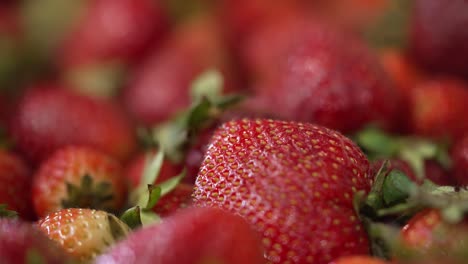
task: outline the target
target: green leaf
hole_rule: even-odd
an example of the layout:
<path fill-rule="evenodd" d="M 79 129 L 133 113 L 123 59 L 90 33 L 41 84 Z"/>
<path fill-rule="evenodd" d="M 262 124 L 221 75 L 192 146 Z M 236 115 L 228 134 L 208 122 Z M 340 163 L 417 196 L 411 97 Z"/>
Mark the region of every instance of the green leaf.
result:
<path fill-rule="evenodd" d="M 152 211 L 148 211 L 146 210 L 141 212 L 141 218 L 143 226 L 151 225 L 156 223 L 160 223 L 161 222 L 161 218 L 155 213 Z"/>
<path fill-rule="evenodd" d="M 5 204 L 0 204 L 0 218 L 4 217 L 9 218 L 16 218 L 18 217 L 18 213 L 16 211 L 10 210 L 7 209 L 8 206 Z"/>
<path fill-rule="evenodd" d="M 140 186 L 144 187 L 148 184 L 152 184 L 156 181 L 159 176 L 164 160 L 164 152 L 160 150 L 156 155 L 150 152 L 146 154 L 146 159 L 141 181 Z"/>
<path fill-rule="evenodd" d="M 142 226 L 141 215 L 140 217 L 141 210 L 139 206 L 135 206 L 131 208 L 130 208 L 124 212 L 120 218 L 123 222 L 127 224 L 131 229 L 135 229 L 140 227 Z"/>
<path fill-rule="evenodd" d="M 206 98 L 212 101 L 216 101 L 218 97 L 220 97 L 222 93 L 223 87 L 223 77 L 221 73 L 216 70 L 212 69 L 204 72 L 198 78 L 193 81 L 191 89 L 191 94 L 193 102 L 198 102 L 203 99 Z"/>
<path fill-rule="evenodd" d="M 145 207 L 145 210 L 151 210 L 156 204 L 159 200 L 162 195 L 162 188 L 159 186 L 152 185 L 148 185 L 148 199 Z"/>
<path fill-rule="evenodd" d="M 369 127 L 364 129 L 356 134 L 355 139 L 359 146 L 371 155 L 371 158 L 380 157 L 390 157 L 395 155 L 400 147 L 399 142 L 379 129 L 374 127 Z"/>
<path fill-rule="evenodd" d="M 402 172 L 398 170 L 391 170 L 385 178 L 383 189 L 383 199 L 387 205 L 392 205 L 403 202 L 409 197 L 416 187 L 414 183 Z"/>
<path fill-rule="evenodd" d="M 184 169 L 180 174 L 169 179 L 158 185 L 159 188 L 160 186 L 161 192 L 161 196 L 163 196 L 169 193 L 177 187 L 186 174 L 186 169 Z"/>

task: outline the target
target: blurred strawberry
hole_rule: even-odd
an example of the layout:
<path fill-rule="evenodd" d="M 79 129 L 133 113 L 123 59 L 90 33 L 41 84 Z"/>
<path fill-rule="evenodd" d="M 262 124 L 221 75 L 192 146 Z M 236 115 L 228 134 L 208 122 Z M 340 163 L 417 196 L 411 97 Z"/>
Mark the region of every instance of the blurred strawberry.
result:
<path fill-rule="evenodd" d="M 220 35 L 219 28 L 215 20 L 207 16 L 199 16 L 188 21 L 175 30 L 161 50 L 156 50 L 143 64 L 141 68 L 137 69 L 124 94 L 124 100 L 128 109 L 138 121 L 146 125 L 151 125 L 166 120 L 177 112 L 190 105 L 190 84 L 201 73 L 212 68 L 218 68 L 223 73 L 226 91 L 238 89 L 226 51 Z"/>
<path fill-rule="evenodd" d="M 453 163 L 453 174 L 455 178 L 456 178 L 460 185 L 464 186 L 468 186 L 468 132 L 467 135 L 458 141 L 455 142 L 452 151 L 451 155 Z"/>
<path fill-rule="evenodd" d="M 29 263 L 37 263 L 60 264 L 72 263 L 73 259 L 69 256 L 59 247 L 38 230 L 32 224 L 13 219 L 6 219 L 0 218 L 0 255 L 1 263 L 6 264 Z"/>
<path fill-rule="evenodd" d="M 385 264 L 390 263 L 381 259 L 374 257 L 363 255 L 356 255 L 352 256 L 346 256 L 333 261 L 328 264 Z"/>
<path fill-rule="evenodd" d="M 452 141 L 468 133 L 468 116 L 465 111 L 466 102 L 468 102 L 468 86 L 464 83 L 460 81 L 448 79 L 440 79 L 436 80 L 431 80 L 421 83 L 416 87 L 410 91 L 409 102 L 410 109 L 408 118 L 409 122 L 410 130 L 417 135 L 427 136 L 437 138 L 445 138 Z"/>
<path fill-rule="evenodd" d="M 454 0 L 450 1 L 438 0 L 415 0 L 411 23 L 410 48 L 412 54 L 421 65 L 432 71 L 442 73 L 455 74 L 463 78 L 468 78 L 468 68 L 465 63 L 468 61 L 468 32 L 466 29 L 468 26 L 468 2 L 464 0 Z"/>
<path fill-rule="evenodd" d="M 21 158 L 10 152 L 6 151 L 0 149 L 0 204 L 4 204 L 7 205 L 7 209 L 18 212 L 20 217 L 26 219 L 31 219 L 34 214 L 32 209 L 31 190 L 31 179 L 32 177 L 29 169 Z"/>
<path fill-rule="evenodd" d="M 122 174 L 122 169 L 119 163 L 110 157 L 100 152 L 90 148 L 69 146 L 57 151 L 41 164 L 41 166 L 34 176 L 33 181 L 32 194 L 35 211 L 40 218 L 50 213 L 56 211 L 62 208 L 70 208 L 74 207 L 100 209 L 112 212 L 118 212 L 122 207 L 126 199 L 126 183 Z"/>
<path fill-rule="evenodd" d="M 320 23 L 316 23 L 306 28 L 301 37 L 296 40 L 294 47 L 275 79 L 266 84 L 268 87 L 264 94 L 271 102 L 270 109 L 289 119 L 317 123 L 347 133 L 355 131 L 367 124 L 373 123 L 387 129 L 393 129 L 399 114 L 399 99 L 398 95 L 391 85 L 387 77 L 369 48 L 357 38 Z"/>
<path fill-rule="evenodd" d="M 420 83 L 425 77 L 422 72 L 414 63 L 409 56 L 408 56 L 401 51 L 396 49 L 388 48 L 380 52 L 380 59 L 383 67 L 390 77 L 393 82 L 395 83 L 395 87 L 399 90 L 402 95 L 407 95 L 408 91 Z"/>
<path fill-rule="evenodd" d="M 18 106 L 17 111 L 12 121 L 12 135 L 16 142 L 18 147 L 28 158 L 37 163 L 46 158 L 53 152 L 59 148 L 71 144 L 77 144 L 95 147 L 121 160 L 127 159 L 135 149 L 136 143 L 132 126 L 123 113 L 114 105 L 110 102 L 81 95 L 66 89 L 57 84 L 46 84 L 33 86 L 23 97 Z"/>

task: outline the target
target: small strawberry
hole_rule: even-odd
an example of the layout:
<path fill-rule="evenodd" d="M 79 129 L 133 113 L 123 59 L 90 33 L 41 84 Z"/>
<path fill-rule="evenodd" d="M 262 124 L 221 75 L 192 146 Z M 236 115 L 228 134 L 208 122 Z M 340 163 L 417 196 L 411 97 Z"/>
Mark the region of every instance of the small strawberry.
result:
<path fill-rule="evenodd" d="M 128 64 L 127 63 L 138 61 L 149 45 L 159 42 L 167 28 L 167 19 L 159 2 L 148 0 L 94 0 L 88 2 L 83 14 L 71 29 L 62 46 L 59 60 L 62 67 L 69 68 L 77 67 L 85 64 L 117 62 Z"/>
<path fill-rule="evenodd" d="M 20 149 L 28 158 L 37 163 L 45 159 L 57 149 L 70 144 L 76 144 L 94 147 L 111 155 L 121 160 L 126 160 L 136 147 L 136 142 L 131 124 L 117 107 L 110 102 L 77 94 L 58 85 L 51 84 L 49 85 L 37 85 L 25 94 L 20 103 L 12 121 L 12 136 Z"/>
<path fill-rule="evenodd" d="M 98 211 L 90 209 L 74 208 L 64 209 L 52 213 L 39 220 L 37 224 L 38 228 L 43 232 L 51 239 L 58 243 L 65 251 L 80 261 L 89 261 L 105 251 L 110 246 L 127 235 L 130 231 L 128 226 L 113 215 L 103 211 Z"/>
<path fill-rule="evenodd" d="M 35 228 L 32 224 L 13 219 L 6 219 L 0 218 L 0 259 L 2 264 L 31 263 L 43 263 L 58 264 L 73 263 L 71 258 L 59 247 L 49 239 L 41 232 Z"/>
<path fill-rule="evenodd" d="M 264 96 L 271 100 L 271 108 L 288 119 L 315 123 L 347 133 L 355 131 L 369 123 L 373 123 L 388 129 L 394 129 L 399 113 L 398 105 L 399 101 L 398 95 L 391 85 L 385 73 L 368 47 L 359 39 L 354 36 L 317 22 L 306 27 L 291 49 L 285 63 L 281 67 L 276 79 L 266 84 L 270 86 Z"/>
<path fill-rule="evenodd" d="M 329 129 L 311 124 L 261 119 L 253 120 L 245 119 L 227 122 L 216 131 L 210 144 L 196 182 L 194 194 L 194 204 L 198 206 L 217 207 L 242 216 L 262 235 L 265 248 L 265 255 L 271 263 L 295 262 L 300 263 L 327 263 L 337 257 L 352 254 L 365 254 L 369 252 L 367 238 L 353 208 L 353 196 L 355 192 L 368 192 L 373 178 L 369 176 L 369 162 L 359 148 L 350 140 L 339 133 Z"/>
<path fill-rule="evenodd" d="M 374 257 L 362 255 L 356 255 L 354 256 L 346 256 L 333 261 L 328 264 L 389 264 L 389 262 Z"/>
<path fill-rule="evenodd" d="M 466 28 L 468 25 L 468 2 L 464 0 L 453 0 L 448 2 L 441 0 L 415 0 L 414 5 L 412 19 L 410 26 L 410 47 L 411 53 L 421 65 L 432 71 L 443 73 L 456 74 L 463 78 L 468 78 L 468 69 L 465 62 L 468 61 L 468 32 Z"/>
<path fill-rule="evenodd" d="M 216 22 L 210 16 L 199 16 L 183 24 L 172 33 L 161 49 L 157 49 L 144 61 L 142 66 L 136 69 L 128 87 L 126 88 L 123 99 L 129 111 L 137 120 L 145 125 L 154 125 L 169 118 L 190 105 L 190 85 L 202 72 L 214 68 L 219 68 L 223 75 L 227 91 L 237 88 L 235 83 L 237 78 L 233 77 L 233 70 L 228 57 Z"/>
<path fill-rule="evenodd" d="M 149 226 L 141 229 L 131 234 L 123 241 L 112 247 L 109 252 L 97 258 L 96 264 L 112 263 L 119 264 L 131 264 L 135 263 L 142 264 L 156 263 L 173 264 L 212 263 L 235 264 L 258 264 L 265 263 L 262 253 L 260 240 L 248 224 L 241 218 L 215 209 L 203 208 L 189 208 L 167 218 L 161 224 Z"/>
<path fill-rule="evenodd" d="M 416 215 L 403 227 L 401 235 L 403 240 L 406 245 L 412 247 L 416 247 L 421 250 L 427 249 L 431 246 L 434 229 L 442 222 L 440 214 L 437 210 L 428 210 L 430 209 L 420 212 Z"/>
<path fill-rule="evenodd" d="M 409 121 L 411 132 L 418 135 L 427 136 L 437 138 L 445 138 L 452 141 L 457 139 L 468 133 L 468 115 L 465 114 L 465 106 L 468 101 L 468 88 L 466 84 L 460 81 L 449 79 L 438 79 L 421 83 L 411 91 L 409 98 L 410 108 L 409 117 Z"/>
<path fill-rule="evenodd" d="M 451 153 L 451 157 L 453 161 L 453 174 L 456 179 L 461 186 L 468 186 L 468 135 L 463 138 L 455 143 Z"/>
<path fill-rule="evenodd" d="M 126 186 L 119 163 L 110 157 L 96 150 L 84 147 L 78 147 L 70 146 L 57 151 L 44 162 L 34 176 L 33 180 L 32 193 L 33 201 L 35 210 L 38 216 L 42 217 L 49 213 L 64 208 L 77 207 L 84 208 L 105 209 L 111 211 L 117 211 L 121 209 L 126 198 Z"/>
<path fill-rule="evenodd" d="M 30 219 L 33 215 L 31 195 L 31 172 L 21 158 L 12 153 L 0 149 L 0 204 L 6 204 L 8 209 L 17 211 L 22 218 Z"/>

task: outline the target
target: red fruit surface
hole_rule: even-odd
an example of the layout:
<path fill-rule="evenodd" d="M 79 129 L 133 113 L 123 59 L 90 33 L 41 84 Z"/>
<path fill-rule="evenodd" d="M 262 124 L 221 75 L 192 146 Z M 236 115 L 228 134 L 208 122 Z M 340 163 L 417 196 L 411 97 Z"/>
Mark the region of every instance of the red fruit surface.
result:
<path fill-rule="evenodd" d="M 262 235 L 267 257 L 271 263 L 283 263 L 287 261 L 295 263 L 327 263 L 337 257 L 352 254 L 365 254 L 369 252 L 367 238 L 352 206 L 353 194 L 357 191 L 368 192 L 372 179 L 369 175 L 369 162 L 361 151 L 352 141 L 335 131 L 311 124 L 260 119 L 254 120 L 245 119 L 226 123 L 216 131 L 209 147 L 196 182 L 194 194 L 194 203 L 199 206 L 218 207 L 242 216 Z"/>
<path fill-rule="evenodd" d="M 30 159 L 37 163 L 43 160 L 56 150 L 69 144 L 92 146 L 121 160 L 126 160 L 136 147 L 136 141 L 133 128 L 123 113 L 114 105 L 110 102 L 77 94 L 58 85 L 49 85 L 39 85 L 26 92 L 20 103 L 12 121 L 12 136 L 21 152 Z"/>
<path fill-rule="evenodd" d="M 94 205 L 100 207 L 94 209 L 105 209 L 109 211 L 118 211 L 122 207 L 126 197 L 126 183 L 122 174 L 122 169 L 119 163 L 110 157 L 100 152 L 90 148 L 69 146 L 57 151 L 41 164 L 41 166 L 34 176 L 33 181 L 32 194 L 35 211 L 39 217 L 43 217 L 48 214 L 63 208 L 62 200 L 67 199 L 72 199 L 67 192 L 67 182 L 75 186 L 80 186 L 83 177 L 86 175 L 90 176 L 94 184 L 105 183 L 109 184 L 108 190 L 104 193 L 92 193 L 92 195 L 103 195 L 107 194 L 112 195 L 110 199 Z M 91 197 L 85 197 L 77 202 L 71 207 L 85 207 L 92 206 L 92 202 Z"/>
<path fill-rule="evenodd" d="M 207 70 L 215 68 L 220 70 L 224 77 L 225 91 L 231 91 L 236 87 L 235 80 L 220 34 L 218 26 L 215 21 L 207 16 L 201 16 L 187 22 L 175 30 L 160 50 L 158 49 L 146 59 L 141 67 L 135 70 L 134 75 L 124 94 L 124 101 L 128 109 L 138 121 L 146 125 L 151 125 L 166 120 L 190 105 L 190 86 L 193 80 L 200 74 Z"/>
<path fill-rule="evenodd" d="M 108 253 L 98 257 L 96 264 L 118 264 L 146 264 L 153 263 L 176 264 L 211 263 L 236 264 L 258 264 L 265 263 L 261 248 L 261 243 L 256 234 L 244 220 L 237 216 L 232 215 L 219 210 L 207 208 L 191 208 L 182 211 L 166 219 L 163 223 L 143 228 L 129 235 L 127 239 L 114 246 Z"/>
<path fill-rule="evenodd" d="M 114 62 L 129 63 L 137 61 L 148 46 L 160 41 L 167 29 L 168 25 L 166 16 L 158 1 L 144 0 L 94 0 L 89 2 L 83 15 L 76 24 L 64 42 L 59 59 L 62 67 L 68 68 L 84 64 L 104 62 Z"/>
<path fill-rule="evenodd" d="M 460 185 L 464 186 L 468 186 L 468 134 L 464 138 L 456 142 L 455 143 L 453 148 L 451 152 L 451 156 L 453 163 L 453 174 L 456 179 Z"/>
<path fill-rule="evenodd" d="M 468 2 L 464 0 L 454 0 L 450 1 L 440 0 L 415 0 L 410 28 L 411 32 L 410 37 L 410 48 L 412 54 L 420 64 L 433 71 L 442 73 L 455 74 L 461 77 L 468 79 L 468 67 L 466 67 L 466 61 L 468 61 L 468 26 Z"/>
<path fill-rule="evenodd" d="M 51 239 L 61 246 L 66 252 L 83 262 L 88 261 L 94 258 L 105 251 L 108 247 L 127 234 L 130 229 L 122 222 L 114 216 L 107 213 L 107 212 L 88 209 L 76 208 L 64 209 L 54 212 L 39 220 L 36 226 Z"/>
<path fill-rule="evenodd" d="M 184 183 L 180 183 L 176 188 L 164 196 L 160 198 L 156 205 L 153 209 L 154 212 L 163 217 L 170 215 L 180 210 L 189 206 L 192 202 L 193 185 Z"/>
<path fill-rule="evenodd" d="M 453 141 L 468 133 L 468 117 L 465 110 L 468 99 L 468 85 L 460 81 L 451 79 L 438 79 L 421 83 L 419 86 L 412 90 L 409 98 L 410 102 L 410 112 L 408 117 L 411 130 L 414 134 L 436 138 L 445 138 Z"/>
<path fill-rule="evenodd" d="M 52 264 L 61 264 L 70 263 L 71 258 L 65 254 L 65 252 L 38 230 L 30 223 L 23 222 L 18 220 L 1 218 L 0 221 L 0 259 L 2 264 L 30 263 L 34 260 Z"/>
<path fill-rule="evenodd" d="M 30 170 L 20 157 L 12 153 L 0 149 L 0 204 L 6 204 L 8 209 L 18 212 L 18 213 L 21 218 L 30 219 L 34 214 L 32 209 L 31 190 L 31 180 L 32 178 Z"/>
<path fill-rule="evenodd" d="M 361 255 L 357 255 L 353 256 L 348 256 L 340 258 L 329 263 L 330 264 L 384 264 L 391 263 L 381 259 L 369 256 Z"/>
<path fill-rule="evenodd" d="M 271 108 L 282 114 L 287 118 L 297 121 L 313 122 L 346 133 L 355 131 L 369 123 L 374 123 L 384 128 L 393 129 L 398 115 L 399 96 L 392 87 L 385 73 L 368 47 L 356 37 L 321 24 L 317 23 L 309 26 L 297 40 L 291 52 L 275 80 L 266 85 L 271 86 L 265 96 L 271 99 Z"/>
<path fill-rule="evenodd" d="M 401 232 L 402 238 L 406 245 L 417 248 L 423 250 L 429 248 L 432 242 L 434 230 L 437 226 L 441 224 L 441 218 L 440 213 L 436 210 L 429 209 L 420 212 L 411 219 L 403 228 Z"/>

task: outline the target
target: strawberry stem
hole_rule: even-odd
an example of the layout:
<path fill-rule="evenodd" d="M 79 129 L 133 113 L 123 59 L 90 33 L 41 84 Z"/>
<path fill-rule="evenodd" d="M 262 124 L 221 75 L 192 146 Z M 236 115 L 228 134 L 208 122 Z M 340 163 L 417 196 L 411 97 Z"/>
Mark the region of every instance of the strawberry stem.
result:
<path fill-rule="evenodd" d="M 104 182 L 94 183 L 93 179 L 90 175 L 86 174 L 82 178 L 79 187 L 69 182 L 66 183 L 67 194 L 66 198 L 61 201 L 63 208 L 89 208 L 101 210 L 110 211 L 111 209 L 108 203 L 113 200 L 113 195 L 110 183 Z"/>

